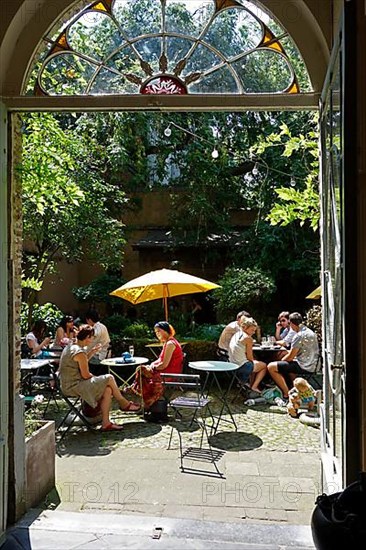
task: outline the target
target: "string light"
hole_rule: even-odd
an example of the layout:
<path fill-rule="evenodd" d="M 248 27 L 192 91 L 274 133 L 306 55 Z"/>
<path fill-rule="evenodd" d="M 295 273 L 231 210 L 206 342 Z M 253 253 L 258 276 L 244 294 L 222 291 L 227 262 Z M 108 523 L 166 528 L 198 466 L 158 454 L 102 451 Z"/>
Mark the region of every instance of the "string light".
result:
<path fill-rule="evenodd" d="M 263 181 L 266 181 L 269 172 L 274 172 L 282 175 L 291 177 L 290 181 L 290 185 L 295 188 L 297 180 L 302 181 L 303 178 L 291 175 L 283 171 L 276 168 L 270 167 L 265 160 L 261 158 L 257 160 L 255 157 L 250 156 L 247 160 L 250 160 L 255 163 L 252 172 L 252 176 L 257 176 L 261 167 L 265 169 L 266 173 Z M 164 135 L 167 137 L 170 137 L 172 133 L 171 126 L 173 126 L 185 133 L 194 137 L 195 138 L 207 143 L 214 147 L 212 151 L 211 155 L 213 159 L 217 159 L 219 156 L 219 152 L 215 145 L 209 140 L 195 133 L 188 129 L 183 127 L 172 121 L 170 121 L 164 131 Z M 229 152 L 230 155 L 234 153 Z"/>

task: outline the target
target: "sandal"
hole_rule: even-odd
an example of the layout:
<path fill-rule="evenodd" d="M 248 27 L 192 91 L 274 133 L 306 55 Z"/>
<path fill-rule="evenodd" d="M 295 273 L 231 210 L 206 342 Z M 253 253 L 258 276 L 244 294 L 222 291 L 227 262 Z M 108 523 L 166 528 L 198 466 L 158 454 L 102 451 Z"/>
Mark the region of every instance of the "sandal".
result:
<path fill-rule="evenodd" d="M 123 426 L 121 425 L 115 424 L 111 422 L 108 424 L 104 427 L 105 428 L 101 427 L 101 431 L 103 432 L 114 431 L 119 431 L 123 430 Z"/>
<path fill-rule="evenodd" d="M 120 407 L 120 410 L 124 412 L 138 412 L 141 410 L 141 406 L 139 404 L 132 402 L 134 401 L 129 401 L 128 405 L 124 408 Z"/>

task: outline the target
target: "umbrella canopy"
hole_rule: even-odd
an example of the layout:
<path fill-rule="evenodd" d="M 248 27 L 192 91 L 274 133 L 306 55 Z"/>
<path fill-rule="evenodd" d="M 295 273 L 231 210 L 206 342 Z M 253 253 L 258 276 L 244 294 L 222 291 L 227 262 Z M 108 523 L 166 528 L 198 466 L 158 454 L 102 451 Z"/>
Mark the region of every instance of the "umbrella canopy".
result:
<path fill-rule="evenodd" d="M 321 286 L 319 286 L 311 292 L 307 297 L 306 295 L 306 299 L 317 299 L 321 298 L 322 294 L 322 290 Z"/>
<path fill-rule="evenodd" d="M 205 292 L 212 289 L 220 288 L 220 286 L 211 282 L 179 271 L 166 269 L 153 271 L 132 280 L 113 291 L 110 294 L 124 299 L 134 304 L 137 304 L 161 298 L 164 300 L 165 318 L 168 320 L 167 298 L 175 296 L 200 292 Z"/>

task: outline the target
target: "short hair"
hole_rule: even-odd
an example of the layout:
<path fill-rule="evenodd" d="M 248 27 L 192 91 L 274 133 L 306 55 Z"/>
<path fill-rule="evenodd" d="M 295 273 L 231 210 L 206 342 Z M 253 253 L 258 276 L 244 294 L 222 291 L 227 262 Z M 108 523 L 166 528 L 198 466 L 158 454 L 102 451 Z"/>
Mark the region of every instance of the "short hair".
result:
<path fill-rule="evenodd" d="M 93 321 L 95 323 L 99 321 L 100 319 L 100 317 L 97 311 L 92 309 L 88 311 L 87 311 L 85 315 L 86 320 L 89 319 Z"/>
<path fill-rule="evenodd" d="M 237 319 L 238 322 L 240 318 L 244 316 L 248 318 L 252 317 L 251 316 L 247 311 L 243 310 L 244 311 L 240 311 L 237 315 L 236 319 Z"/>
<path fill-rule="evenodd" d="M 250 317 L 242 316 L 240 320 L 240 324 L 241 328 L 248 328 L 253 326 L 256 327 L 258 326 L 257 322 L 252 318 Z"/>
<path fill-rule="evenodd" d="M 93 337 L 95 332 L 93 327 L 89 326 L 91 325 L 83 324 L 85 325 L 81 325 L 80 329 L 77 335 L 77 339 L 78 341 L 82 341 L 89 337 Z"/>
<path fill-rule="evenodd" d="M 299 326 L 303 321 L 303 319 L 300 313 L 296 312 L 294 312 L 290 314 L 289 317 L 290 322 L 297 326 Z"/>
<path fill-rule="evenodd" d="M 278 320 L 281 320 L 279 319 L 284 318 L 289 319 L 289 315 L 290 315 L 289 311 L 282 311 L 278 316 Z"/>
<path fill-rule="evenodd" d="M 306 379 L 305 379 L 301 377 L 296 377 L 293 382 L 293 386 L 301 391 L 305 391 L 306 389 L 311 388 L 311 386 Z"/>

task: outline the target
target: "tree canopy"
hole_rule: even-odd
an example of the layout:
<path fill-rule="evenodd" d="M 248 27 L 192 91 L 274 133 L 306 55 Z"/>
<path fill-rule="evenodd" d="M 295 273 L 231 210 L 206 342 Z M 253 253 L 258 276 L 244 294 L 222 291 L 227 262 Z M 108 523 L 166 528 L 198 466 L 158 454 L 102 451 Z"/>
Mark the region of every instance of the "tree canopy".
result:
<path fill-rule="evenodd" d="M 30 114 L 24 116 L 22 164 L 18 167 L 22 182 L 23 218 L 23 233 L 25 244 L 23 285 L 27 290 L 27 301 L 32 304 L 35 300 L 35 293 L 41 288 L 44 277 L 54 269 L 55 261 L 62 259 L 72 263 L 86 258 L 100 265 L 106 269 L 119 269 L 123 258 L 123 247 L 125 243 L 123 225 L 118 216 L 120 209 L 126 202 L 125 193 L 118 187 L 108 182 L 104 176 L 104 158 L 98 158 L 93 156 L 97 144 L 92 145 L 92 137 L 75 129 L 63 128 L 58 118 L 50 114 Z"/>

